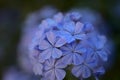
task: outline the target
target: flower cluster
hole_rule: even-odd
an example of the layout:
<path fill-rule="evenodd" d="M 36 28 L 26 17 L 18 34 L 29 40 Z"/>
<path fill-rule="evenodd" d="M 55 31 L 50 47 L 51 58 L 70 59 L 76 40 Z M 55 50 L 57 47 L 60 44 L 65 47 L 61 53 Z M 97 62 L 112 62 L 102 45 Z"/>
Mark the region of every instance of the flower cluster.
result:
<path fill-rule="evenodd" d="M 97 32 L 93 26 L 93 25 L 88 22 L 83 22 L 81 21 L 82 15 L 81 15 L 77 12 L 71 12 L 64 15 L 62 13 L 58 13 L 51 18 L 46 18 L 48 19 L 43 20 L 39 26 L 39 30 L 37 31 L 35 36 L 33 38 L 33 42 L 31 43 L 29 56 L 33 66 L 33 70 L 36 75 L 38 75 L 42 76 L 42 80 L 63 80 L 65 77 L 66 73 L 64 69 L 70 67 L 70 70 L 72 74 L 76 77 L 81 79 L 85 78 L 89 78 L 91 76 L 95 76 L 96 80 L 99 74 L 104 74 L 105 70 L 104 69 L 104 64 L 108 59 L 108 50 L 106 46 L 106 37 L 101 35 Z"/>

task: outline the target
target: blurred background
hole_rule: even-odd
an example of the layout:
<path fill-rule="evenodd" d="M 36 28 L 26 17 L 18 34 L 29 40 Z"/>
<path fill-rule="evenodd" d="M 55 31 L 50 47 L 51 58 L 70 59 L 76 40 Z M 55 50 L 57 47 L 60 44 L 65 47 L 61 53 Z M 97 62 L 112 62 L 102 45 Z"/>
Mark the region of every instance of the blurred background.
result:
<path fill-rule="evenodd" d="M 120 80 L 120 0 L 0 0 L 0 80 L 2 80 L 6 70 L 13 66 L 16 66 L 18 71 L 20 68 L 17 59 L 18 59 L 17 55 L 18 55 L 17 49 L 18 51 L 18 45 L 20 41 L 22 33 L 23 25 L 24 22 L 29 13 L 33 12 L 42 8 L 47 5 L 54 6 L 57 10 L 62 12 L 66 12 L 74 8 L 88 8 L 99 13 L 103 19 L 105 23 L 105 28 L 107 32 L 106 32 L 109 37 L 113 42 L 115 47 L 113 52 L 114 56 L 113 61 L 111 57 L 110 59 L 111 59 L 113 63 L 108 66 L 110 66 L 108 70 L 107 69 L 106 74 L 101 77 L 100 80 Z M 27 80 L 22 78 L 19 80 Z M 70 79 L 64 79 L 66 80 L 70 80 Z M 72 78 L 71 80 L 74 80 Z M 69 76 L 68 74 L 67 76 Z"/>

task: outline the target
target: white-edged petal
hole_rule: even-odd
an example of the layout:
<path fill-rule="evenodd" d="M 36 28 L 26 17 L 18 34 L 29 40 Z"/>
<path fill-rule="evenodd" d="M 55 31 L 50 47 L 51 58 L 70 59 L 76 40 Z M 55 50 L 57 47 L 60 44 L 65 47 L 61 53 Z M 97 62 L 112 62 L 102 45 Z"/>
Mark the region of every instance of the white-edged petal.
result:
<path fill-rule="evenodd" d="M 55 72 L 57 80 L 63 80 L 66 74 L 66 72 L 64 70 L 60 69 L 55 69 Z"/>
<path fill-rule="evenodd" d="M 56 59 L 54 58 L 60 58 L 62 55 L 62 51 L 56 48 L 53 48 L 52 53 L 52 58 Z"/>

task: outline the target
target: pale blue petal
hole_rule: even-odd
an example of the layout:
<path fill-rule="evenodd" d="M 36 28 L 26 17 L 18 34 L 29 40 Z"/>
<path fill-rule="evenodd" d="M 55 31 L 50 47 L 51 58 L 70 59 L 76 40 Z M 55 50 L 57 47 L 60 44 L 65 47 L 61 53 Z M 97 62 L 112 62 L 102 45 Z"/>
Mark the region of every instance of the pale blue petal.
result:
<path fill-rule="evenodd" d="M 34 74 L 35 72 L 35 75 L 42 75 L 43 67 L 43 65 L 39 63 L 35 63 L 37 64 L 34 64 L 33 69 Z"/>
<path fill-rule="evenodd" d="M 83 57 L 80 55 L 76 53 L 73 53 L 73 63 L 74 65 L 78 65 L 82 63 L 83 61 Z"/>
<path fill-rule="evenodd" d="M 97 49 L 102 49 L 105 45 L 106 41 L 106 37 L 104 36 L 98 36 L 99 43 L 98 40 L 96 45 Z"/>
<path fill-rule="evenodd" d="M 52 49 L 50 48 L 51 49 L 47 49 L 41 53 L 40 54 L 39 56 L 41 57 L 39 58 L 48 59 L 50 58 L 52 53 Z"/>
<path fill-rule="evenodd" d="M 74 41 L 75 39 L 69 32 L 63 31 L 59 31 L 58 30 L 57 35 L 63 38 L 68 42 L 66 43 L 70 43 Z"/>
<path fill-rule="evenodd" d="M 63 27 L 65 31 L 72 33 L 74 33 L 75 25 L 75 23 L 71 21 L 72 22 L 65 23 Z"/>
<path fill-rule="evenodd" d="M 49 42 L 53 45 L 55 44 L 56 37 L 54 33 L 51 31 L 50 31 L 46 33 L 47 38 Z"/>
<path fill-rule="evenodd" d="M 87 50 L 84 46 L 83 44 L 78 44 L 75 49 L 75 52 L 82 53 L 80 54 L 84 54 L 88 51 Z"/>
<path fill-rule="evenodd" d="M 69 54 L 64 56 L 61 60 L 64 61 L 65 64 L 71 64 L 72 62 L 72 54 L 71 53 Z"/>
<path fill-rule="evenodd" d="M 39 45 L 39 49 L 42 50 L 44 50 L 51 47 L 51 45 L 45 40 L 41 40 L 43 41 L 40 41 Z"/>
<path fill-rule="evenodd" d="M 91 72 L 89 68 L 87 66 L 83 66 L 82 69 L 83 70 L 82 75 L 83 78 L 87 78 L 91 76 Z"/>
<path fill-rule="evenodd" d="M 107 61 L 108 60 L 108 56 L 106 52 L 102 50 L 101 51 L 97 51 L 98 54 L 103 61 Z"/>
<path fill-rule="evenodd" d="M 63 46 L 66 42 L 66 40 L 62 38 L 61 38 L 55 43 L 55 47 L 59 47 Z"/>
<path fill-rule="evenodd" d="M 83 40 L 86 38 L 86 34 L 84 34 L 80 33 L 82 34 L 74 35 L 75 40 L 76 39 Z"/>
<path fill-rule="evenodd" d="M 47 19 L 46 20 L 48 24 L 48 26 L 52 27 L 57 25 L 57 23 L 53 20 L 49 18 Z"/>
<path fill-rule="evenodd" d="M 72 12 L 70 15 L 70 17 L 71 19 L 77 21 L 75 20 L 79 20 L 82 16 L 77 12 Z"/>
<path fill-rule="evenodd" d="M 72 74 L 77 77 L 80 77 L 82 73 L 82 66 L 74 66 L 72 70 Z"/>
<path fill-rule="evenodd" d="M 60 58 L 62 55 L 62 51 L 56 48 L 53 48 L 52 53 L 52 57 L 53 59 Z"/>
<path fill-rule="evenodd" d="M 55 60 L 51 58 L 47 60 L 46 60 L 44 68 L 45 70 L 49 70 L 49 69 L 53 68 L 53 67 L 55 64 Z"/>
<path fill-rule="evenodd" d="M 55 72 L 57 80 L 63 80 L 66 74 L 66 72 L 64 70 L 60 69 L 55 69 Z"/>
<path fill-rule="evenodd" d="M 60 49 L 63 53 L 63 55 L 67 55 L 67 54 L 71 53 L 71 48 L 72 50 L 71 46 L 67 45 L 66 46 L 62 46 Z"/>
<path fill-rule="evenodd" d="M 45 72 L 44 77 L 49 79 L 46 80 L 55 80 L 55 75 L 56 77 L 54 69 L 52 69 L 50 70 Z"/>
<path fill-rule="evenodd" d="M 68 65 L 66 64 L 65 63 L 62 59 L 60 59 L 56 62 L 55 67 L 58 68 L 64 68 Z"/>
<path fill-rule="evenodd" d="M 75 28 L 75 34 L 81 33 L 82 32 L 83 24 L 81 22 L 77 22 Z"/>

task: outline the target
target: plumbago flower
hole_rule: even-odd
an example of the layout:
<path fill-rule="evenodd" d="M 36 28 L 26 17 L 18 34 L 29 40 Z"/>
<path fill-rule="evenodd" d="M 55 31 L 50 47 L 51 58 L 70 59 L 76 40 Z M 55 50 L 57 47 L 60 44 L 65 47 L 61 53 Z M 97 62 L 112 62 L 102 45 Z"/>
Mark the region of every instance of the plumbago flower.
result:
<path fill-rule="evenodd" d="M 107 41 L 106 37 L 102 35 L 102 36 L 97 32 L 92 24 L 88 22 L 82 22 L 81 19 L 82 15 L 79 14 L 81 13 L 75 12 L 71 12 L 66 14 L 59 13 L 55 15 L 51 18 L 48 18 L 42 21 L 38 27 L 39 28 L 36 32 L 36 34 L 33 38 L 33 42 L 30 45 L 29 54 L 31 62 L 33 66 L 33 71 L 36 75 L 40 75 L 42 77 L 41 80 L 62 80 L 64 79 L 67 72 L 65 72 L 65 69 L 68 68 L 74 76 L 75 76 L 81 79 L 81 80 L 84 78 L 88 78 L 92 76 L 95 76 L 95 79 L 98 80 L 98 74 L 100 74 L 100 75 L 105 73 L 104 64 L 108 59 L 109 53 L 108 55 L 106 44 L 107 46 L 106 41 Z"/>

